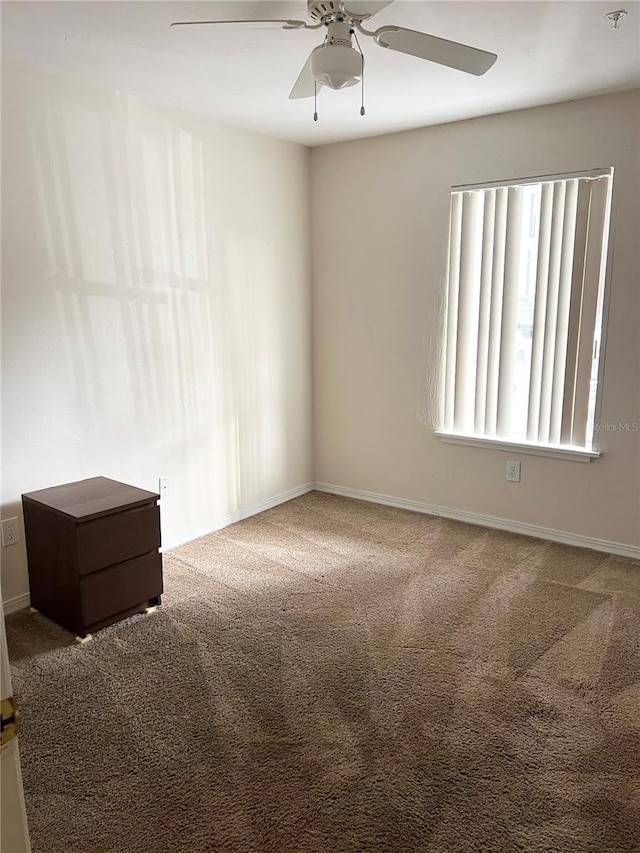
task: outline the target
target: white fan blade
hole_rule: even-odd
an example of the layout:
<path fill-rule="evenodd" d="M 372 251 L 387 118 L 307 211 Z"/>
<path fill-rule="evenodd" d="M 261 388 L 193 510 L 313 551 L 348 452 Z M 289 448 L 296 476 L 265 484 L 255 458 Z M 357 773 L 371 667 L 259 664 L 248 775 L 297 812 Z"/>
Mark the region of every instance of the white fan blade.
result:
<path fill-rule="evenodd" d="M 289 99 L 300 99 L 314 96 L 316 89 L 316 84 L 311 69 L 312 51 L 301 71 L 289 95 Z M 322 85 L 321 83 L 317 83 L 317 90 L 319 91 Z"/>
<path fill-rule="evenodd" d="M 391 4 L 395 0 L 344 0 L 345 9 L 347 13 L 352 13 L 356 16 L 365 15 L 372 17 Z"/>
<path fill-rule="evenodd" d="M 384 26 L 373 33 L 376 42 L 383 47 L 424 59 L 478 76 L 484 74 L 496 61 L 498 55 L 469 46 L 430 35 L 417 31 L 395 26 Z"/>
<path fill-rule="evenodd" d="M 171 27 L 181 26 L 204 25 L 249 25 L 252 27 L 258 27 L 262 26 L 269 27 L 274 25 L 278 25 L 285 29 L 309 28 L 305 21 L 285 19 L 259 19 L 255 20 L 243 19 L 239 20 L 196 21 L 180 21 L 171 23 Z"/>

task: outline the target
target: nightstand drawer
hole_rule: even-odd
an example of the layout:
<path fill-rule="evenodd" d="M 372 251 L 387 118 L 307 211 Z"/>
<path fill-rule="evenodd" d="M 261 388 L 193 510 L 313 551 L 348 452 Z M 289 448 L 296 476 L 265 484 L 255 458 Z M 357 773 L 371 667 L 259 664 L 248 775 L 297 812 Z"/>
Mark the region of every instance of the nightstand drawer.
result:
<path fill-rule="evenodd" d="M 151 504 L 79 524 L 77 529 L 78 571 L 81 576 L 160 548 L 160 514 L 158 505 Z"/>
<path fill-rule="evenodd" d="M 162 577 L 162 557 L 157 553 L 150 553 L 106 570 L 81 578 L 82 619 L 84 624 L 89 626 L 135 605 L 160 596 L 163 590 Z"/>

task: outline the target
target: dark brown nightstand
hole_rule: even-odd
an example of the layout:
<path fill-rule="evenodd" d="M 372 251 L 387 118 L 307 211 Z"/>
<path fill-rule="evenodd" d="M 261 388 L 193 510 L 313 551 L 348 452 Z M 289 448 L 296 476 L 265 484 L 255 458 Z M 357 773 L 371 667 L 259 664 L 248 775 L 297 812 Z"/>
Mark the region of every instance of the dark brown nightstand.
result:
<path fill-rule="evenodd" d="M 162 591 L 162 559 L 160 553 L 160 517 L 157 494 L 102 477 L 97 477 L 22 495 L 30 587 L 31 606 L 80 637 L 160 603 Z"/>

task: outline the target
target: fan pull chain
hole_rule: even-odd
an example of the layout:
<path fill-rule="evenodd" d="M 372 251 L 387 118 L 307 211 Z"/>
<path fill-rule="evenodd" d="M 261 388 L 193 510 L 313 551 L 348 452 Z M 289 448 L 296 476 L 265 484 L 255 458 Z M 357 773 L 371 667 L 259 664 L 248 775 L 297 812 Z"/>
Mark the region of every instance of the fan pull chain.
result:
<path fill-rule="evenodd" d="M 360 115 L 363 116 L 365 115 L 364 97 L 364 74 L 365 58 L 358 39 L 357 34 L 354 29 L 352 30 L 356 43 L 362 59 L 361 84 L 361 102 Z"/>
<path fill-rule="evenodd" d="M 317 102 L 317 82 L 318 81 L 314 80 L 314 115 L 313 117 L 316 122 L 318 121 Z"/>

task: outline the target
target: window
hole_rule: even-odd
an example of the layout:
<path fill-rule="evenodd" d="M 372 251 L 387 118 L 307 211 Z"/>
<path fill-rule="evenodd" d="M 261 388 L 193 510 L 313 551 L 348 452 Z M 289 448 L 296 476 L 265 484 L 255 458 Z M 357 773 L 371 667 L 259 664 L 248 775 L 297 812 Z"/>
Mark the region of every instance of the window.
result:
<path fill-rule="evenodd" d="M 599 455 L 593 449 L 594 418 L 600 347 L 611 190 L 612 168 L 575 175 L 534 178 L 505 184 L 454 188 L 451 195 L 445 359 L 444 424 L 437 434 L 445 440 L 473 443 L 519 444 L 524 451 L 574 454 L 584 459 Z"/>

